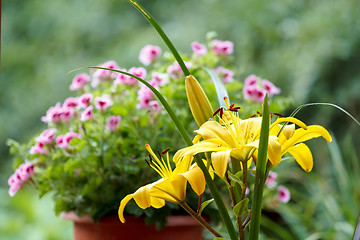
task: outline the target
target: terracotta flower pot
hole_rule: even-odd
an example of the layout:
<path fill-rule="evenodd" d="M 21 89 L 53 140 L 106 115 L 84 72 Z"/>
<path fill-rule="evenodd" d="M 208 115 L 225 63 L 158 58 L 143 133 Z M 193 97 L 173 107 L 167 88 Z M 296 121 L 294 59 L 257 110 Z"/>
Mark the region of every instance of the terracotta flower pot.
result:
<path fill-rule="evenodd" d="M 202 240 L 203 227 L 194 219 L 190 216 L 171 216 L 167 219 L 168 221 L 166 226 L 162 231 L 157 231 L 154 226 L 149 226 L 145 225 L 143 218 L 130 216 L 126 217 L 126 223 L 122 224 L 117 216 L 112 216 L 101 218 L 98 223 L 95 224 L 90 217 L 86 216 L 78 217 L 73 211 L 61 213 L 61 217 L 66 220 L 70 220 L 74 222 L 74 240 L 116 240 L 120 239 L 133 240 L 167 240 L 171 239 L 182 240 Z"/>

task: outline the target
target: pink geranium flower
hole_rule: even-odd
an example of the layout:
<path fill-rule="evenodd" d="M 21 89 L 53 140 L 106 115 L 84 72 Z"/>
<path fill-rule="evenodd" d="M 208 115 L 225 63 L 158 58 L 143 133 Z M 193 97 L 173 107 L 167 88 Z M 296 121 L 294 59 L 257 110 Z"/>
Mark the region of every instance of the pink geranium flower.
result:
<path fill-rule="evenodd" d="M 34 168 L 33 164 L 29 162 L 24 162 L 26 163 L 21 164 L 16 171 L 16 172 L 19 176 L 20 177 L 22 182 L 24 182 L 28 180 L 33 174 L 34 172 Z"/>
<path fill-rule="evenodd" d="M 95 100 L 95 105 L 96 109 L 101 109 L 99 110 L 103 111 L 109 107 L 113 105 L 113 103 L 109 95 L 104 95 L 100 97 L 96 97 Z"/>
<path fill-rule="evenodd" d="M 218 56 L 225 55 L 229 55 L 233 53 L 233 48 L 234 46 L 232 42 L 230 41 L 213 40 L 211 43 L 212 45 L 212 52 L 216 55 L 220 55 Z"/>
<path fill-rule="evenodd" d="M 89 120 L 93 118 L 93 106 L 90 106 L 88 107 L 82 112 L 80 117 L 80 121 L 84 121 Z"/>
<path fill-rule="evenodd" d="M 8 192 L 11 197 L 12 197 L 16 194 L 19 189 L 20 191 L 21 185 L 22 184 L 15 184 L 11 186 L 10 185 L 9 191 L 10 192 Z"/>
<path fill-rule="evenodd" d="M 174 64 L 168 66 L 167 71 L 167 72 L 172 78 L 177 79 L 184 76 L 183 75 L 180 65 L 176 61 L 172 63 Z M 192 63 L 190 62 L 184 62 L 186 67 L 188 68 L 188 69 L 192 67 Z"/>
<path fill-rule="evenodd" d="M 87 108 L 90 104 L 93 98 L 93 94 L 90 93 L 86 93 L 82 95 L 78 98 L 78 106 L 82 108 Z"/>
<path fill-rule="evenodd" d="M 269 94 L 269 96 L 272 96 L 280 93 L 281 91 L 280 89 L 276 87 L 273 83 L 268 80 L 264 79 L 266 80 L 262 80 L 262 83 L 264 87 Z"/>
<path fill-rule="evenodd" d="M 64 135 L 57 136 L 56 143 L 60 148 L 64 149 L 68 149 L 69 148 L 69 144 L 72 139 L 77 138 L 81 139 L 81 135 L 78 133 L 73 132 L 69 132 Z"/>
<path fill-rule="evenodd" d="M 154 100 L 149 102 L 149 106 L 151 106 L 156 112 L 160 112 L 161 110 L 162 108 L 163 110 L 163 106 L 160 104 L 159 103 L 157 100 Z"/>
<path fill-rule="evenodd" d="M 115 131 L 120 123 L 121 119 L 121 117 L 117 115 L 114 115 L 110 117 L 106 126 L 109 130 Z"/>
<path fill-rule="evenodd" d="M 121 84 L 129 85 L 129 80 L 130 76 L 123 74 L 119 73 L 116 78 L 114 82 L 113 83 L 114 85 Z M 124 69 L 120 69 L 121 71 L 126 72 L 127 72 L 127 70 L 123 68 Z"/>
<path fill-rule="evenodd" d="M 91 84 L 95 89 L 101 81 L 105 81 L 107 80 L 114 81 L 116 78 L 118 74 L 118 73 L 109 70 L 97 69 L 93 72 L 93 80 Z M 118 65 L 115 61 L 111 60 L 112 61 L 108 61 L 100 65 L 99 67 L 107 68 L 117 70 L 119 70 L 119 66 Z"/>
<path fill-rule="evenodd" d="M 75 112 L 75 110 L 71 107 L 64 107 L 61 109 L 61 113 L 60 115 L 61 121 L 66 123 L 67 122 L 74 116 Z"/>
<path fill-rule="evenodd" d="M 268 187 L 271 188 L 275 187 L 277 184 L 276 179 L 278 175 L 276 172 L 272 172 L 270 171 L 268 176 L 265 182 Z"/>
<path fill-rule="evenodd" d="M 266 94 L 266 91 L 263 89 L 257 86 L 245 86 L 243 90 L 245 99 L 251 99 L 256 102 L 263 102 L 264 98 Z"/>
<path fill-rule="evenodd" d="M 89 75 L 85 73 L 81 73 L 81 74 L 76 75 L 73 79 L 71 84 L 69 88 L 70 88 L 71 91 L 79 90 L 83 89 L 84 85 L 89 82 L 90 82 L 91 79 Z"/>
<path fill-rule="evenodd" d="M 191 43 L 191 45 L 194 55 L 199 56 L 205 55 L 207 52 L 207 48 L 206 46 L 201 44 L 198 42 L 195 41 Z"/>
<path fill-rule="evenodd" d="M 156 82 L 158 87 L 159 86 L 161 87 L 167 84 L 169 81 L 167 74 L 155 72 L 153 72 L 151 76 L 152 76 L 152 80 Z"/>
<path fill-rule="evenodd" d="M 36 142 L 41 143 L 44 145 L 50 144 L 54 143 L 55 139 L 55 135 L 57 131 L 56 129 L 52 128 L 48 129 L 47 129 L 42 132 L 39 137 L 36 137 L 35 140 Z"/>
<path fill-rule="evenodd" d="M 254 86 L 258 84 L 259 80 L 259 78 L 255 75 L 253 74 L 249 76 L 245 79 L 245 86 Z"/>
<path fill-rule="evenodd" d="M 154 100 L 154 94 L 147 86 L 143 85 L 138 91 L 138 99 L 140 103 L 137 106 L 137 108 L 141 109 L 142 108 L 149 109 L 150 105 L 149 106 L 150 101 Z M 156 88 L 157 88 L 158 84 L 156 80 L 150 80 L 149 83 L 151 85 Z"/>
<path fill-rule="evenodd" d="M 278 189 L 278 200 L 281 202 L 285 203 L 289 202 L 290 198 L 290 192 L 287 188 L 283 186 L 279 186 Z"/>
<path fill-rule="evenodd" d="M 232 71 L 221 66 L 217 67 L 219 68 L 214 69 L 214 71 L 220 78 L 223 82 L 224 83 L 228 83 L 233 81 L 233 75 L 234 75 Z"/>
<path fill-rule="evenodd" d="M 151 45 L 147 45 L 140 51 L 139 60 L 140 62 L 147 66 L 151 64 L 161 55 L 162 51 L 160 47 L 158 46 Z"/>
<path fill-rule="evenodd" d="M 139 67 L 133 67 L 128 70 L 129 73 L 134 75 L 142 79 L 145 79 L 147 72 L 145 68 Z M 132 77 L 128 77 L 127 81 L 127 85 L 131 85 L 130 86 L 138 84 L 138 80 Z"/>
<path fill-rule="evenodd" d="M 56 105 L 49 108 L 46 113 L 46 116 L 43 116 L 41 119 L 42 121 L 47 123 L 52 122 L 60 122 L 61 120 L 61 115 L 62 109 L 61 104 L 59 101 Z"/>
<path fill-rule="evenodd" d="M 69 97 L 66 99 L 65 100 L 62 106 L 63 107 L 72 107 L 74 108 L 78 106 L 78 100 L 79 102 L 78 98 L 74 97 Z"/>
<path fill-rule="evenodd" d="M 39 142 L 37 143 L 33 146 L 30 148 L 29 153 L 33 155 L 34 154 L 41 154 L 46 155 L 48 154 L 48 150 L 44 148 L 44 144 Z"/>
<path fill-rule="evenodd" d="M 262 80 L 258 77 L 256 75 L 252 74 L 245 79 L 244 87 L 243 90 L 245 99 L 251 99 L 257 102 L 263 102 L 266 92 L 268 92 L 270 97 L 272 96 L 280 93 L 280 89 L 275 86 L 274 84 L 267 80 L 266 79 Z"/>

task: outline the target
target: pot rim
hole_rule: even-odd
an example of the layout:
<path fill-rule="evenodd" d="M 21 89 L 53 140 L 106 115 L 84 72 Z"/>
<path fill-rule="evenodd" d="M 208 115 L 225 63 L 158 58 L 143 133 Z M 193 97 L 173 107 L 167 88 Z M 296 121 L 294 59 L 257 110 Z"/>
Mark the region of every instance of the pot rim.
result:
<path fill-rule="evenodd" d="M 180 226 L 199 225 L 199 223 L 194 218 L 189 215 L 174 215 L 176 216 L 171 216 L 167 217 L 167 222 L 166 226 Z M 65 212 L 61 212 L 60 216 L 62 219 L 72 221 L 78 223 L 94 223 L 93 219 L 88 215 L 79 216 L 74 212 L 76 211 L 69 211 Z M 117 220 L 120 224 L 121 223 L 118 217 L 119 216 L 106 216 L 99 219 L 99 223 L 104 223 L 113 222 Z M 130 216 L 125 216 L 126 220 L 126 222 L 139 223 L 144 223 L 144 217 Z"/>

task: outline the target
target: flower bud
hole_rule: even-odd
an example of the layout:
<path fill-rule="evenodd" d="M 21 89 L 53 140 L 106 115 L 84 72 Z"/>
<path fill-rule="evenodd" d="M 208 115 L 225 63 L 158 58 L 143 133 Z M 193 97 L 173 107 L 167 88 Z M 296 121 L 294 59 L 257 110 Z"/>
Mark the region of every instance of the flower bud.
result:
<path fill-rule="evenodd" d="M 190 108 L 193 116 L 198 125 L 199 126 L 200 126 L 210 118 L 213 116 L 213 112 L 214 112 L 210 103 L 206 95 L 198 81 L 191 75 L 190 75 L 185 78 L 185 84 L 186 92 Z"/>

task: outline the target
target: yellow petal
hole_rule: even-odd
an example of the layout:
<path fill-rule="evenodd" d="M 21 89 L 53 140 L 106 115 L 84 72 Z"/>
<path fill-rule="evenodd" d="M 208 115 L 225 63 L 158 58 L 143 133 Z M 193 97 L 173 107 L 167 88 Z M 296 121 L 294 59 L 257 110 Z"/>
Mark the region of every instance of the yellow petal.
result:
<path fill-rule="evenodd" d="M 165 205 L 165 201 L 166 200 L 162 199 L 156 197 L 152 197 L 151 195 L 151 206 L 155 208 L 160 208 L 164 206 Z"/>
<path fill-rule="evenodd" d="M 125 219 L 123 214 L 125 206 L 126 206 L 129 201 L 133 198 L 133 194 L 131 194 L 127 195 L 125 198 L 124 197 L 120 203 L 119 209 L 118 210 L 118 214 L 119 218 L 122 223 L 125 223 Z"/>
<path fill-rule="evenodd" d="M 198 81 L 191 75 L 190 75 L 185 78 L 185 84 L 186 92 L 190 108 L 193 116 L 198 125 L 199 126 L 200 126 L 210 118 L 212 118 L 214 112 L 210 103 L 206 95 Z"/>
<path fill-rule="evenodd" d="M 272 135 L 269 136 L 268 151 L 268 158 L 272 165 L 276 165 L 280 163 L 281 159 L 281 146 L 279 142 L 277 137 Z"/>
<path fill-rule="evenodd" d="M 249 160 L 253 152 L 258 146 L 258 141 L 254 141 L 256 142 L 252 142 L 244 146 L 239 146 L 241 147 L 232 150 L 231 152 L 231 156 L 241 161 Z"/>
<path fill-rule="evenodd" d="M 235 144 L 234 140 L 228 130 L 215 121 L 207 121 L 197 130 L 195 132 L 200 135 L 201 135 L 204 140 L 213 139 L 220 139 L 222 140 L 232 147 L 235 147 Z"/>
<path fill-rule="evenodd" d="M 229 163 L 229 160 L 231 149 L 227 150 L 218 152 L 214 152 L 211 154 L 212 164 L 216 173 L 222 178 L 223 178 L 226 172 L 228 163 Z"/>
<path fill-rule="evenodd" d="M 322 136 L 325 139 L 330 143 L 332 139 L 330 135 L 326 129 L 321 126 L 317 125 L 310 125 L 312 126 L 308 126 L 307 130 L 303 129 L 299 129 L 295 130 L 294 135 L 282 145 L 282 155 L 286 153 L 290 147 L 294 146 L 298 143 L 303 142 L 310 139 Z"/>
<path fill-rule="evenodd" d="M 181 175 L 177 175 L 167 179 L 163 179 L 163 181 L 159 181 L 158 183 L 154 185 L 151 191 L 151 195 L 154 197 L 160 198 L 165 200 L 176 204 L 181 202 L 185 199 L 186 193 L 186 184 L 187 182 L 185 178 L 184 179 Z"/>
<path fill-rule="evenodd" d="M 209 140 L 203 141 L 186 148 L 180 150 L 176 152 L 173 159 L 176 164 L 180 164 L 178 163 L 187 155 L 193 156 L 199 153 L 206 152 L 221 151 L 226 150 L 231 148 L 227 145 L 227 143 L 219 139 L 211 139 Z"/>
<path fill-rule="evenodd" d="M 149 184 L 139 188 L 133 195 L 133 197 L 138 206 L 143 209 L 147 208 L 151 206 L 150 195 L 150 191 L 154 184 L 153 182 L 153 184 Z"/>
<path fill-rule="evenodd" d="M 281 146 L 279 142 L 277 137 L 273 135 L 271 135 L 269 136 L 268 147 L 267 158 L 269 159 L 272 164 L 272 165 L 276 165 L 280 163 L 281 159 Z M 251 146 L 253 146 L 257 148 L 258 148 L 259 142 L 259 140 L 257 140 L 253 142 L 246 145 Z M 253 152 L 253 157 L 257 162 L 258 149 L 255 149 L 257 150 Z"/>
<path fill-rule="evenodd" d="M 293 117 L 286 117 L 284 118 L 279 118 L 275 121 L 274 122 L 270 127 L 271 128 L 275 125 L 276 125 L 280 123 L 286 122 L 290 122 L 293 123 L 306 130 L 307 129 L 307 125 L 301 121 Z"/>
<path fill-rule="evenodd" d="M 260 134 L 261 124 L 262 119 L 261 117 L 257 117 L 255 118 L 250 118 L 245 120 L 241 120 L 240 123 L 240 127 L 237 127 L 237 129 L 240 129 L 240 135 L 249 142 L 250 142 L 256 139 L 257 138 L 257 134 Z"/>
<path fill-rule="evenodd" d="M 196 195 L 200 195 L 204 192 L 206 183 L 205 180 L 202 170 L 196 165 L 194 164 L 190 170 L 182 174 L 187 180 L 191 186 L 193 190 L 198 194 Z"/>
<path fill-rule="evenodd" d="M 193 157 L 192 155 L 185 155 L 182 160 L 183 161 L 179 162 L 175 169 L 173 171 L 173 175 L 181 174 L 182 173 L 187 172 L 190 168 Z"/>
<path fill-rule="evenodd" d="M 305 171 L 309 172 L 312 170 L 313 166 L 313 158 L 310 149 L 303 143 L 301 143 L 288 149 L 288 153 L 289 153 L 294 157 L 297 162 Z"/>
<path fill-rule="evenodd" d="M 287 140 L 291 138 L 295 132 L 295 124 L 287 124 L 283 129 L 279 136 L 279 143 L 282 144 Z M 280 130 L 282 126 L 281 125 L 277 125 L 279 129 L 277 132 L 277 134 Z"/>

